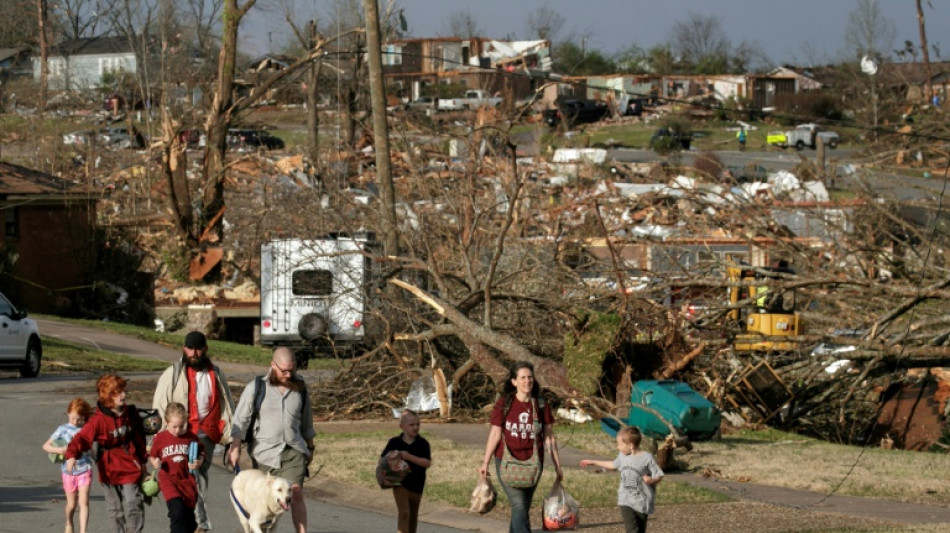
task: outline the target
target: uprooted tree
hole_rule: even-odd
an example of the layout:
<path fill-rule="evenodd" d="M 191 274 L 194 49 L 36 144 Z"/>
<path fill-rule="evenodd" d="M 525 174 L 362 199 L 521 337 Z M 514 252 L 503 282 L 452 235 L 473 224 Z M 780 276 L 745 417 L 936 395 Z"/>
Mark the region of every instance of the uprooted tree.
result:
<path fill-rule="evenodd" d="M 722 398 L 732 372 L 758 360 L 767 360 L 796 394 L 793 415 L 768 421 L 846 440 L 857 440 L 874 414 L 876 390 L 914 369 L 943 365 L 950 353 L 946 345 L 950 324 L 943 315 L 948 289 L 945 216 L 932 199 L 910 203 L 872 193 L 874 172 L 865 171 L 851 183 L 854 195 L 848 202 L 791 204 L 775 199 L 739 197 L 725 187 L 682 184 L 674 193 L 656 192 L 630 197 L 603 183 L 617 174 L 590 164 L 566 185 L 550 185 L 551 166 L 520 163 L 507 136 L 506 121 L 495 112 L 481 111 L 471 132 L 412 116 L 400 118 L 399 132 L 417 128 L 449 136 L 467 147 L 468 158 L 450 160 L 439 146 L 400 136 L 394 141 L 401 253 L 377 258 L 386 279 L 375 286 L 381 310 L 373 319 L 386 323 L 386 335 L 341 376 L 341 388 L 326 387 L 329 412 L 363 412 L 401 405 L 410 379 L 435 366 L 453 386 L 453 405 L 478 407 L 490 398 L 511 360 L 534 361 L 539 379 L 552 394 L 602 415 L 622 413 L 632 380 L 655 378 L 680 378 L 711 397 Z M 795 352 L 740 356 L 730 351 L 730 341 L 743 327 L 725 318 L 730 305 L 723 295 L 731 283 L 722 275 L 728 260 L 764 264 L 777 258 L 789 262 L 795 273 L 766 282 L 772 292 L 795 292 L 806 332 Z M 307 237 L 341 229 L 377 229 L 379 213 L 372 201 L 366 204 L 332 191 L 315 191 L 309 201 L 295 192 L 293 202 L 320 204 L 308 217 L 292 216 L 298 236 Z M 809 350 L 823 340 L 856 345 L 857 350 L 833 357 L 852 361 L 835 376 L 826 372 L 828 356 L 809 356 Z M 689 321 L 674 303 L 684 295 L 707 300 L 707 311 Z M 692 169 L 670 167 L 668 175 L 629 176 L 630 181 L 665 182 Z M 802 180 L 830 180 L 804 161 L 795 172 Z M 268 214 L 254 222 L 265 239 L 276 220 Z M 833 333 L 842 327 L 862 331 L 860 338 L 835 339 Z M 804 188 L 787 193 L 806 199 Z M 372 180 L 371 169 L 359 179 Z M 754 307 L 754 300 L 734 305 Z"/>

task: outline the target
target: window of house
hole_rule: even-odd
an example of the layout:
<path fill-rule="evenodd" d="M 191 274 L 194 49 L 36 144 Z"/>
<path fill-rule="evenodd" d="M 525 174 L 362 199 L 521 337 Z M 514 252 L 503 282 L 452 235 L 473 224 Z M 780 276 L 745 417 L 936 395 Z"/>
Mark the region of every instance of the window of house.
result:
<path fill-rule="evenodd" d="M 394 45 L 384 45 L 382 52 L 382 62 L 383 66 L 393 66 L 402 64 L 402 47 Z"/>
<path fill-rule="evenodd" d="M 64 59 L 60 58 L 53 58 L 48 61 L 49 75 L 56 77 L 63 77 L 65 70 L 65 63 Z"/>
<path fill-rule="evenodd" d="M 120 57 L 106 57 L 102 58 L 99 58 L 99 74 L 102 75 L 104 74 L 118 72 L 126 70 L 126 66 L 125 59 Z"/>
<path fill-rule="evenodd" d="M 18 207 L 10 207 L 5 210 L 5 237 L 18 237 L 19 233 L 18 216 Z"/>

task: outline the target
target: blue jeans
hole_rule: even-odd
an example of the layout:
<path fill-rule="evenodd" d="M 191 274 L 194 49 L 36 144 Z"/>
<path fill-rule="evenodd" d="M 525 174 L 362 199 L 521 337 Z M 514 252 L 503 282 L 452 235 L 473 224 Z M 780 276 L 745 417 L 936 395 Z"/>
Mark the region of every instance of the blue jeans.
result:
<path fill-rule="evenodd" d="M 497 479 L 508 498 L 511 506 L 511 518 L 509 528 L 509 533 L 531 533 L 530 518 L 530 507 L 536 486 L 525 488 L 513 488 L 508 486 L 501 480 L 500 469 L 501 459 L 495 458 L 496 479 Z"/>

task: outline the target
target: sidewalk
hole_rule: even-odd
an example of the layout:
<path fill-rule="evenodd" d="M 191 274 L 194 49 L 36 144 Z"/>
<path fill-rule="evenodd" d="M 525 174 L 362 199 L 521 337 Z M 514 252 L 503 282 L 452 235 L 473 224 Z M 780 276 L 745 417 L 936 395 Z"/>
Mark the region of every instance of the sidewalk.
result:
<path fill-rule="evenodd" d="M 708 478 L 688 473 L 668 474 L 667 479 L 717 491 L 737 500 L 766 504 L 823 513 L 846 515 L 858 518 L 883 520 L 906 524 L 950 524 L 950 507 L 905 503 L 877 499 L 825 494 L 750 483 L 743 483 L 717 478 Z M 322 481 L 314 486 L 317 498 L 337 501 L 347 505 L 370 508 L 380 512 L 393 513 L 391 501 L 377 497 L 379 492 L 338 482 Z M 477 531 L 503 531 L 508 527 L 505 523 L 445 506 L 427 502 L 422 521 Z M 422 430 L 476 450 L 483 450 L 488 431 L 488 424 L 460 423 L 439 423 L 428 421 Z M 379 428 L 389 429 L 392 422 L 354 421 L 317 423 L 318 431 L 354 431 L 358 425 L 358 431 L 372 431 Z M 568 446 L 559 446 L 562 468 L 578 468 L 579 461 L 590 454 Z"/>

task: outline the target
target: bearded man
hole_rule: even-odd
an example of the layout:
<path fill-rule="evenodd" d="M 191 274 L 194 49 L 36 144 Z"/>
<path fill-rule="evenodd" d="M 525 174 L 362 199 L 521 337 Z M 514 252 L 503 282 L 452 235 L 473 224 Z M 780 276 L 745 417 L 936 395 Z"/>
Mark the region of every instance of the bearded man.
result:
<path fill-rule="evenodd" d="M 274 350 L 270 368 L 266 375 L 253 381 L 246 386 L 237 405 L 232 432 L 232 444 L 228 458 L 231 465 L 239 466 L 242 442 L 251 441 L 248 452 L 254 466 L 275 476 L 282 477 L 291 482 L 292 490 L 291 514 L 295 533 L 306 533 L 308 517 L 302 490 L 314 452 L 315 429 L 307 385 L 296 373 L 296 359 L 293 352 L 287 347 L 280 347 Z M 260 405 L 255 405 L 258 385 L 264 387 Z"/>
<path fill-rule="evenodd" d="M 200 531 L 209 531 L 213 528 L 206 511 L 205 501 L 209 480 L 208 473 L 215 448 L 218 444 L 225 445 L 231 442 L 231 420 L 235 409 L 226 378 L 218 366 L 213 364 L 208 356 L 207 340 L 203 332 L 193 331 L 185 336 L 182 358 L 165 370 L 158 381 L 153 399 L 153 408 L 158 410 L 164 422 L 166 406 L 173 401 L 186 405 L 188 412 L 188 429 L 197 435 L 204 448 L 206 459 L 197 471 L 198 495 L 195 511 L 195 517 Z"/>

